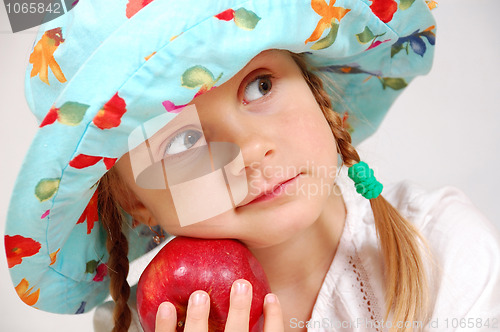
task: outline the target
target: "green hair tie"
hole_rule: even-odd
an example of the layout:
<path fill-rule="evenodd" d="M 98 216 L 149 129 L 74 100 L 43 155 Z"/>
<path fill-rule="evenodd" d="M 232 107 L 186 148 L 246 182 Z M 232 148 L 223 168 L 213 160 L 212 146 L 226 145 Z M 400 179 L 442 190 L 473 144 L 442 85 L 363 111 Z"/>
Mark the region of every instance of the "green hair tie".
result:
<path fill-rule="evenodd" d="M 365 162 L 361 161 L 356 164 L 350 167 L 348 171 L 348 176 L 354 181 L 357 192 L 367 199 L 377 198 L 381 193 L 383 189 L 383 185 L 379 182 L 378 182 L 374 176 L 374 173 Z"/>

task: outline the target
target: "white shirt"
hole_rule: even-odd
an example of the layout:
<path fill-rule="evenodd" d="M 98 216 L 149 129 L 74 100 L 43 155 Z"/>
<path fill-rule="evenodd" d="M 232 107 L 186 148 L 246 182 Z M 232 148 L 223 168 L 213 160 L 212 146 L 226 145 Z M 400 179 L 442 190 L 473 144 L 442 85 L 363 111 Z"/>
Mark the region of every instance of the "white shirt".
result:
<path fill-rule="evenodd" d="M 493 224 L 482 215 L 462 192 L 452 186 L 431 192 L 426 192 L 417 186 L 408 182 L 401 183 L 384 187 L 383 196 L 406 218 L 416 226 L 425 237 L 439 268 L 428 273 L 432 316 L 422 331 L 500 331 L 500 234 Z M 389 323 L 384 321 L 384 285 L 383 258 L 375 228 L 373 215 L 369 201 L 356 193 L 352 181 L 342 174 L 337 182 L 342 191 L 347 211 L 346 222 L 337 251 L 317 297 L 310 321 L 305 322 L 292 319 L 286 323 L 293 327 L 308 327 L 308 331 L 387 331 Z M 97 308 L 94 317 L 94 327 L 97 332 L 112 331 L 112 302 L 108 302 Z M 142 271 L 159 249 L 133 263 L 128 281 L 132 284 L 136 283 Z M 142 332 L 135 308 L 135 291 L 129 300 L 133 313 L 133 322 L 129 331 Z"/>
<path fill-rule="evenodd" d="M 462 192 L 450 186 L 429 193 L 409 182 L 402 182 L 385 188 L 382 195 L 406 218 L 415 225 L 426 239 L 439 269 L 428 275 L 432 316 L 423 331 L 500 331 L 500 234 L 493 224 L 482 215 Z M 369 201 L 355 192 L 352 182 L 344 178 L 337 184 L 341 187 L 347 210 L 346 224 L 336 253 L 316 301 L 309 326 L 309 331 L 386 331 L 388 326 L 383 323 L 384 313 L 384 286 L 383 259 L 376 233 L 373 215 Z"/>

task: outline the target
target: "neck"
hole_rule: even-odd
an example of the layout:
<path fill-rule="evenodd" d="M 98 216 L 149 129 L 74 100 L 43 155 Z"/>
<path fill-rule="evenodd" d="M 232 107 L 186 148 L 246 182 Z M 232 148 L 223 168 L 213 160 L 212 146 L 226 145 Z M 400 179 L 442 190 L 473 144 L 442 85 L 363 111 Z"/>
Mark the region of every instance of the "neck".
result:
<path fill-rule="evenodd" d="M 325 276 L 331 264 L 340 240 L 345 221 L 346 214 L 344 202 L 341 195 L 335 189 L 326 202 L 325 207 L 316 221 L 304 231 L 280 244 L 271 247 L 251 249 L 253 253 L 263 267 L 268 278 L 272 291 L 278 295 L 288 291 L 296 292 L 298 288 L 314 292 L 315 299 Z"/>

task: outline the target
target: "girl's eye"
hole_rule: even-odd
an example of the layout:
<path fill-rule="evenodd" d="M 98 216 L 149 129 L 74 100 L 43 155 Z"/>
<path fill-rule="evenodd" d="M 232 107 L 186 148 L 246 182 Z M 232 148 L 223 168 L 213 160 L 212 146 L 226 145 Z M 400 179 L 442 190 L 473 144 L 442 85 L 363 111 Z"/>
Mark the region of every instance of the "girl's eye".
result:
<path fill-rule="evenodd" d="M 256 100 L 264 96 L 270 92 L 272 87 L 272 83 L 270 75 L 260 76 L 256 78 L 252 81 L 245 87 L 244 96 L 244 102 L 250 102 Z"/>
<path fill-rule="evenodd" d="M 165 153 L 167 155 L 171 155 L 180 153 L 186 151 L 196 144 L 197 141 L 203 136 L 202 132 L 193 129 L 189 129 L 179 133 L 172 138 L 169 142 L 166 148 Z"/>

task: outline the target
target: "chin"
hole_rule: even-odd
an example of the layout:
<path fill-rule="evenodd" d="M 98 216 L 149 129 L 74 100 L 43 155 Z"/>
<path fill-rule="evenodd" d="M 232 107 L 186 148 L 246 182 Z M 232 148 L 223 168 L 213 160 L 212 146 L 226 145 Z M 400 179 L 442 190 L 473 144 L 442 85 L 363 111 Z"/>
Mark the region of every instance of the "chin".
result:
<path fill-rule="evenodd" d="M 272 211 L 266 211 L 266 213 L 259 213 L 247 222 L 252 223 L 252 239 L 245 235 L 241 240 L 251 248 L 264 248 L 282 243 L 302 233 L 316 222 L 321 212 L 321 203 L 316 200 L 311 199 L 310 201 L 299 200 L 285 204 Z"/>

